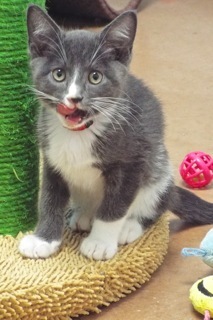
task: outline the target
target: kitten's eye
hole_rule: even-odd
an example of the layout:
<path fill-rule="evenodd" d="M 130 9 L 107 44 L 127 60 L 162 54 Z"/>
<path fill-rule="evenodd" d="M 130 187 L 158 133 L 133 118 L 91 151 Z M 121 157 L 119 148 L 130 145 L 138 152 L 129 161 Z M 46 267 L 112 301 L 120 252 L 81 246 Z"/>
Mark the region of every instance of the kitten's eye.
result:
<path fill-rule="evenodd" d="M 95 85 L 100 83 L 102 80 L 103 76 L 100 72 L 96 71 L 94 71 L 90 73 L 88 78 L 90 83 Z"/>
<path fill-rule="evenodd" d="M 57 82 L 61 82 L 65 80 L 66 76 L 66 74 L 64 70 L 60 68 L 53 70 L 52 73 L 53 77 Z"/>

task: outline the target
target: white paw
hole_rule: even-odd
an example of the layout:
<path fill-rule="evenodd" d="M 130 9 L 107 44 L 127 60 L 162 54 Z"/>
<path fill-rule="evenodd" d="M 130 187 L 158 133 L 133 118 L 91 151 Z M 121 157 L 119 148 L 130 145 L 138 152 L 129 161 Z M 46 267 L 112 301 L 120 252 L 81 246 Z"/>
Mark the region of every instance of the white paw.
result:
<path fill-rule="evenodd" d="M 34 235 L 27 235 L 23 238 L 22 238 L 19 244 L 19 250 L 22 255 L 26 257 L 37 259 L 38 258 L 47 258 L 58 250 L 61 243 L 61 241 L 56 241 L 48 242 Z"/>
<path fill-rule="evenodd" d="M 106 242 L 102 240 L 94 239 L 89 236 L 88 237 L 84 239 L 81 245 L 80 250 L 82 254 L 89 258 L 92 258 L 96 260 L 106 260 L 110 259 L 116 254 L 117 250 L 117 243 L 114 243 L 110 241 L 106 241 Z"/>
<path fill-rule="evenodd" d="M 118 241 L 120 245 L 131 243 L 136 240 L 141 236 L 143 235 L 143 230 L 141 224 L 135 219 L 127 219 L 123 228 L 119 236 L 119 240 Z"/>
<path fill-rule="evenodd" d="M 69 225 L 71 229 L 71 230 L 76 231 L 90 231 L 91 229 L 91 225 L 92 225 L 91 221 L 91 217 L 85 214 L 81 214 L 80 212 L 77 212 L 73 213 L 69 220 Z"/>

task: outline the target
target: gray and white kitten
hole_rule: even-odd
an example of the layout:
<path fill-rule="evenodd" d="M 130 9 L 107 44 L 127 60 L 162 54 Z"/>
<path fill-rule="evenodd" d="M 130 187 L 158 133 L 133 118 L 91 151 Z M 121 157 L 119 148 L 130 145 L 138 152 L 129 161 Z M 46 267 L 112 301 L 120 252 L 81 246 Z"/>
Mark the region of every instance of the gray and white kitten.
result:
<path fill-rule="evenodd" d="M 149 89 L 143 83 L 128 72 L 128 65 L 130 61 L 132 48 L 136 30 L 136 14 L 131 11 L 122 14 L 98 33 L 81 30 L 69 31 L 61 30 L 51 18 L 39 7 L 33 5 L 29 7 L 27 20 L 32 74 L 36 93 L 41 105 L 38 127 L 38 135 L 43 161 L 43 173 L 39 204 L 39 220 L 34 234 L 25 236 L 20 242 L 19 249 L 22 255 L 32 258 L 46 258 L 55 253 L 61 245 L 65 222 L 65 214 L 71 205 L 75 210 L 70 219 L 70 229 L 75 230 L 87 230 L 90 234 L 81 242 L 80 252 L 87 257 L 99 260 L 110 259 L 116 254 L 119 245 L 130 243 L 142 236 L 147 227 L 154 223 L 167 209 L 189 222 L 201 224 L 213 223 L 213 205 L 202 200 L 191 193 L 174 185 L 172 173 L 164 143 L 164 122 L 160 103 Z"/>

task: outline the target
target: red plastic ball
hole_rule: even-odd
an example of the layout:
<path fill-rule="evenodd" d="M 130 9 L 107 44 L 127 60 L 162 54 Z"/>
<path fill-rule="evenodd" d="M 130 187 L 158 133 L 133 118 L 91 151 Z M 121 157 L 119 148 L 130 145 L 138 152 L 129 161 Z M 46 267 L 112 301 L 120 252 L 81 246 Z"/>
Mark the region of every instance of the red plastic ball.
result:
<path fill-rule="evenodd" d="M 213 159 L 210 155 L 200 151 L 196 152 L 192 152 L 186 155 L 183 161 L 180 166 L 179 170 L 182 177 L 185 182 L 190 186 L 194 188 L 201 188 L 209 184 L 213 178 Z"/>

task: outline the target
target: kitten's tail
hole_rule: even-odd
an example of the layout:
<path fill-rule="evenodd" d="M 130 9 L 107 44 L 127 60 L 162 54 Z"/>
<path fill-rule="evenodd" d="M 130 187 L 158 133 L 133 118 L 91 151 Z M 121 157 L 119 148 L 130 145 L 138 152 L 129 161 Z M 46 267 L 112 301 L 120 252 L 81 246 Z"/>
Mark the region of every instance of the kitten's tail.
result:
<path fill-rule="evenodd" d="M 191 192 L 175 185 L 172 189 L 171 195 L 169 203 L 169 210 L 171 211 L 182 219 L 191 224 L 213 224 L 213 204 L 203 200 Z"/>

